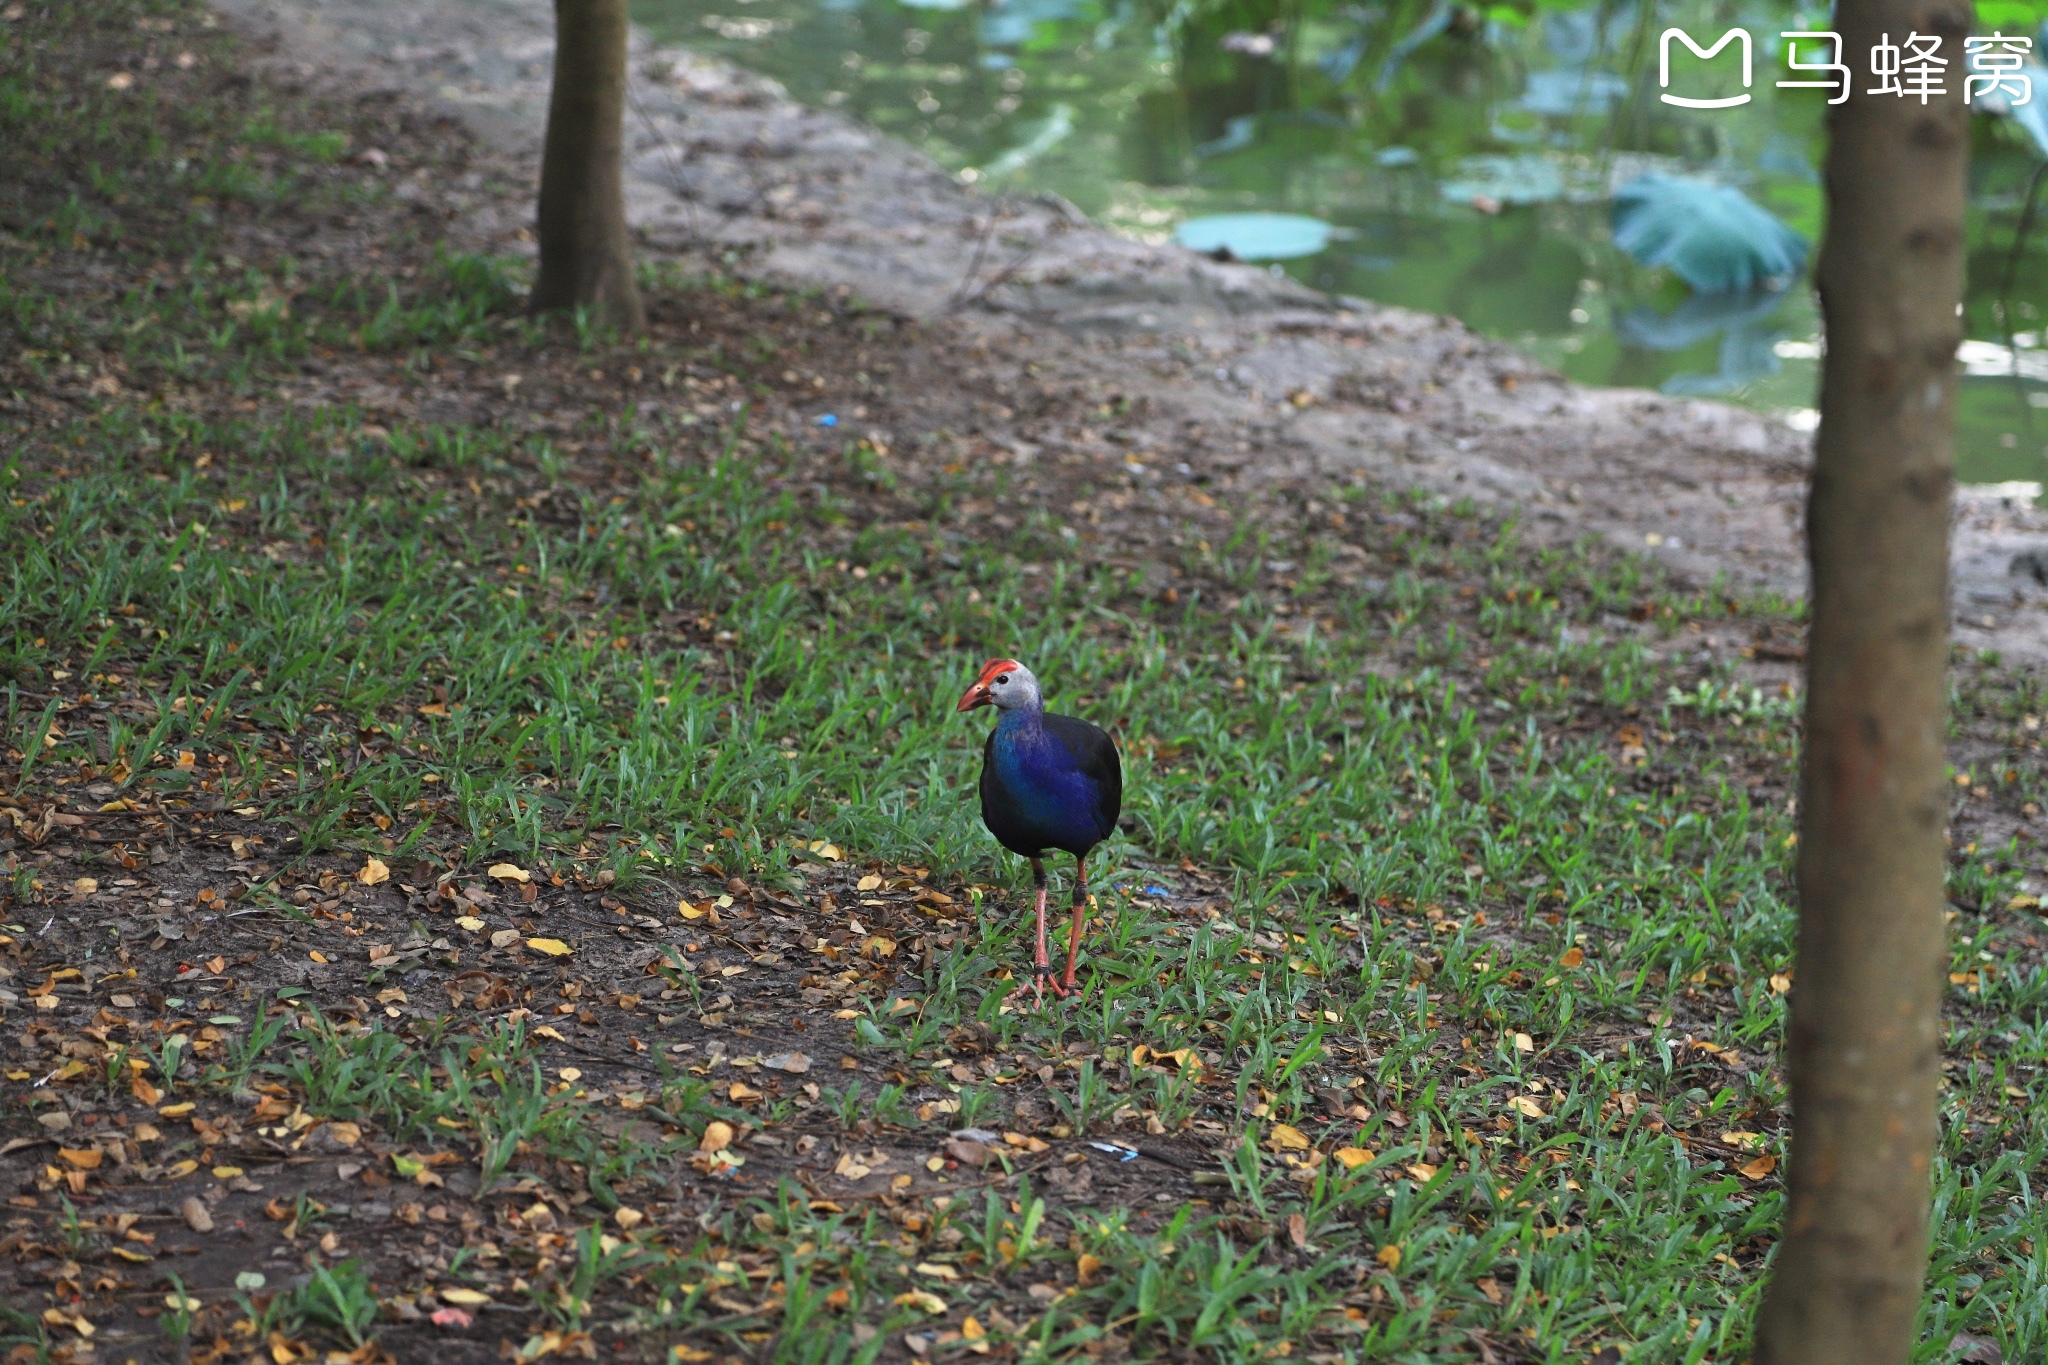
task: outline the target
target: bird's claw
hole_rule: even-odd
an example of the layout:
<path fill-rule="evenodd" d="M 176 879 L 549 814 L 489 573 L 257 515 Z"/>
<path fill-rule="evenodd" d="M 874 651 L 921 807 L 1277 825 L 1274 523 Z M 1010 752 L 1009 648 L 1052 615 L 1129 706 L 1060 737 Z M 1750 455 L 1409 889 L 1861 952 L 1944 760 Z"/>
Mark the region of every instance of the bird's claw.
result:
<path fill-rule="evenodd" d="M 1014 989 L 1005 998 L 1005 1005 L 1020 1005 L 1028 991 L 1035 1006 L 1042 1007 L 1048 988 L 1056 999 L 1065 999 L 1075 993 L 1075 987 L 1070 983 L 1063 983 L 1056 969 L 1049 964 L 1035 964 L 1030 982 Z"/>

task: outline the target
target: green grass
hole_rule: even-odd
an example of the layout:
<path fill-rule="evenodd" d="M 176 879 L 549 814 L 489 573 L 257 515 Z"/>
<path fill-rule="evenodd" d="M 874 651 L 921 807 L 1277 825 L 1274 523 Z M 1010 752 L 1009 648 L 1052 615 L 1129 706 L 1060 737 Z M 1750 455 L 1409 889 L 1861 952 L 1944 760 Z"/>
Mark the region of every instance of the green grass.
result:
<path fill-rule="evenodd" d="M 742 412 L 717 423 L 625 408 L 566 432 L 369 419 L 350 409 L 163 402 L 152 390 L 265 396 L 306 357 L 342 350 L 429 367 L 463 351 L 529 368 L 717 363 L 759 398 L 779 360 L 666 335 L 637 347 L 552 335 L 515 317 L 517 270 L 435 245 L 406 285 L 378 288 L 304 260 L 230 266 L 202 220 L 180 262 L 148 258 L 111 203 L 69 197 L 0 246 L 0 300 L 25 384 L 60 385 L 116 356 L 136 383 L 17 432 L 0 475 L 0 728 L 15 793 L 109 780 L 119 795 L 219 796 L 298 832 L 304 853 L 345 847 L 463 866 L 502 857 L 612 870 L 626 891 L 705 871 L 792 886 L 814 840 L 1016 902 L 1025 883 L 980 828 L 971 795 L 982 731 L 949 705 L 984 657 L 1014 652 L 1048 682 L 1055 705 L 1111 727 L 1126 749 L 1128 830 L 1098 860 L 1097 984 L 1081 1007 L 1043 1020 L 997 1012 L 1027 928 L 1015 915 L 937 955 L 908 1021 L 861 1020 L 867 1047 L 917 1065 L 960 1023 L 979 1019 L 1000 1046 L 1077 1058 L 1058 1100 L 1076 1133 L 1134 1111 L 1238 1145 L 1218 1206 L 1051 1216 L 1026 1185 L 891 1223 L 879 1213 L 815 1213 L 789 1189 L 728 1203 L 693 1245 L 605 1244 L 588 1228 L 534 1298 L 558 1331 L 583 1331 L 600 1287 L 632 1279 L 648 1331 L 703 1324 L 736 1255 L 777 1268 L 776 1359 L 851 1361 L 925 1320 L 911 1288 L 974 1304 L 978 1289 L 915 1279 L 911 1261 L 973 1252 L 1016 1284 L 1091 1256 L 1104 1270 L 1009 1330 L 1026 1353 L 1062 1359 L 1106 1334 L 1131 1353 L 1461 1361 L 1488 1350 L 1565 1363 L 1621 1343 L 1632 1361 L 1742 1361 L 1782 1199 L 1776 1181 L 1732 1169 L 1782 1148 L 1785 1094 L 1774 1060 L 1792 951 L 1787 802 L 1751 798 L 1753 780 L 1786 783 L 1796 757 L 1796 699 L 1755 690 L 1733 663 L 1682 670 L 1650 649 L 1691 625 L 1783 619 L 1784 605 L 1679 594 L 1604 551 L 1538 551 L 1470 510 L 1353 486 L 1326 496 L 1370 535 L 1382 586 L 1340 588 L 1334 535 L 1253 516 L 1218 546 L 1192 536 L 1187 566 L 1205 586 L 1175 602 L 1064 545 L 1043 516 L 1010 535 L 949 530 L 947 476 L 914 483 L 922 517 L 875 518 L 863 492 L 898 474 L 855 447 L 832 482 Z M 2003 915 L 2027 856 L 1972 849 L 1956 861 L 1955 996 L 1922 1361 L 1964 1329 L 1996 1337 L 2015 1361 L 2048 1350 L 2048 1218 L 2036 1201 L 2045 979 L 2027 923 Z M 438 1045 L 314 1030 L 288 1033 L 213 1080 L 283 1079 L 317 1111 L 430 1147 L 451 1121 L 477 1133 L 488 1178 L 523 1144 L 580 1165 L 596 1190 L 682 1154 L 605 1148 L 571 1098 L 548 1092 L 518 1036 Z M 0 110 L 50 158 L 81 136 L 141 195 L 148 141 L 97 93 L 59 111 L 31 71 L 16 71 Z M 280 108 L 228 125 L 266 152 L 262 175 L 357 207 L 375 197 L 325 176 L 345 144 Z M 42 270 L 78 236 L 157 281 L 82 301 L 44 289 Z M 367 1327 L 359 1271 L 343 1265 L 275 1308 L 354 1344 Z M 2025 682 L 1979 671 L 1961 697 L 1968 718 L 2016 730 L 2042 700 Z M 1145 888 L 1184 859 L 1225 878 L 1212 919 L 1164 914 Z M 650 277 L 677 307 L 782 308 L 772 290 Z M 1281 1122 L 1374 1156 L 1357 1172 L 1259 1148 Z M 1196 1078 L 1128 1065 L 1137 1044 L 1217 1056 Z M 719 1111 L 682 1077 L 657 1099 L 694 1130 Z M 844 1118 L 916 1124 L 902 1107 L 845 1091 Z M 1342 1090 L 1374 1113 L 1339 1125 L 1317 1108 L 1317 1090 Z M 1260 561 L 1285 555 L 1303 566 L 1292 587 L 1260 589 Z M 1273 608 L 1293 595 L 1321 622 L 1302 639 Z M 34 864 L 15 859 L 14 902 L 33 899 Z M 277 192 L 217 185 L 207 191 L 274 205 Z M 1650 750 L 1640 765 L 1619 754 L 1623 726 Z"/>

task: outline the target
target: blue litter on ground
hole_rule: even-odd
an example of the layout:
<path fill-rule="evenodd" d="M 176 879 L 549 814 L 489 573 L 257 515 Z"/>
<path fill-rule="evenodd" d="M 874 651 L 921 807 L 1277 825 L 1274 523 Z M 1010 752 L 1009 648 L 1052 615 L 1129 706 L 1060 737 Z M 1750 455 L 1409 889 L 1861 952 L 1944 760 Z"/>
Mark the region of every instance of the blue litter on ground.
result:
<path fill-rule="evenodd" d="M 838 422 L 836 415 L 828 413 L 821 416 L 817 419 L 817 425 L 821 427 L 835 427 Z"/>
<path fill-rule="evenodd" d="M 1137 1159 L 1140 1153 L 1134 1149 L 1115 1144 L 1103 1142 L 1089 1142 L 1090 1146 L 1099 1151 L 1110 1154 L 1117 1155 L 1121 1161 L 1126 1162 Z"/>
<path fill-rule="evenodd" d="M 1156 885 L 1147 885 L 1142 893 L 1148 896 L 1164 898 L 1172 894 L 1168 888 Z"/>

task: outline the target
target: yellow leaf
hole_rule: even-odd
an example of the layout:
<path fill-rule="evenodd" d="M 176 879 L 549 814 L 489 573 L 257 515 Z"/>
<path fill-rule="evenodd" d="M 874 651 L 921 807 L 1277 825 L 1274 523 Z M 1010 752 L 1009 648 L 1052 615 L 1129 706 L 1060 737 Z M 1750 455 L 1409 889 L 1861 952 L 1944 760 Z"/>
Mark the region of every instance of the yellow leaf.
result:
<path fill-rule="evenodd" d="M 583 1074 L 579 1068 L 573 1067 L 563 1067 L 558 1070 L 558 1075 L 563 1081 L 573 1083 L 581 1079 Z"/>
<path fill-rule="evenodd" d="M 244 1174 L 243 1168 L 227 1165 L 213 1167 L 212 1173 L 216 1178 L 224 1180 L 235 1178 Z"/>
<path fill-rule="evenodd" d="M 823 840 L 811 842 L 807 850 L 819 858 L 831 861 L 837 861 L 843 858 L 842 851 L 835 845 Z"/>
<path fill-rule="evenodd" d="M 927 1262 L 921 1262 L 915 1267 L 918 1274 L 945 1280 L 956 1280 L 960 1277 L 957 1269 L 951 1265 Z"/>
<path fill-rule="evenodd" d="M 1276 1150 L 1308 1150 L 1312 1144 L 1306 1135 L 1293 1126 L 1282 1123 L 1273 1126 L 1269 1134 L 1269 1145 Z"/>
<path fill-rule="evenodd" d="M 487 874 L 490 878 L 524 884 L 531 882 L 531 875 L 525 870 L 511 863 L 497 863 L 488 869 Z"/>
<path fill-rule="evenodd" d="M 1787 972 L 1772 974 L 1769 979 L 1769 985 L 1772 993 L 1782 995 L 1788 993 L 1793 983 L 1792 973 Z"/>
<path fill-rule="evenodd" d="M 646 1214 L 629 1206 L 622 1205 L 613 1212 L 614 1220 L 621 1229 L 629 1231 L 645 1221 Z"/>
<path fill-rule="evenodd" d="M 388 866 L 376 857 L 369 857 L 357 874 L 357 880 L 365 885 L 376 885 L 389 881 L 390 873 Z"/>
<path fill-rule="evenodd" d="M 735 1131 L 731 1125 L 722 1121 L 714 1120 L 707 1124 L 698 1144 L 698 1150 L 708 1153 L 719 1152 L 729 1147 L 734 1140 Z"/>
<path fill-rule="evenodd" d="M 1426 1184 L 1438 1173 L 1439 1167 L 1426 1163 L 1415 1163 L 1406 1168 L 1407 1173 L 1418 1181 Z"/>
<path fill-rule="evenodd" d="M 317 950 L 311 950 L 308 955 L 310 960 L 315 962 L 324 964 L 330 961 L 324 954 Z"/>
<path fill-rule="evenodd" d="M 197 1106 L 190 1100 L 164 1106 L 158 1110 L 160 1116 L 166 1118 L 179 1118 L 192 1113 Z"/>
<path fill-rule="evenodd" d="M 1775 1170 L 1777 1163 L 1776 1155 L 1764 1154 L 1737 1168 L 1740 1174 L 1751 1180 L 1760 1180 L 1768 1176 Z"/>
<path fill-rule="evenodd" d="M 1091 1283 L 1104 1267 L 1101 1259 L 1091 1254 L 1083 1253 L 1077 1260 L 1077 1270 L 1080 1282 L 1085 1285 Z"/>
<path fill-rule="evenodd" d="M 1534 1041 L 1529 1034 L 1522 1032 L 1516 1032 L 1513 1038 L 1514 1047 L 1518 1052 L 1532 1053 L 1536 1050 Z"/>
<path fill-rule="evenodd" d="M 1374 1154 L 1370 1150 L 1354 1147 L 1343 1147 L 1336 1150 L 1335 1157 L 1348 1169 L 1356 1169 L 1371 1162 Z"/>
<path fill-rule="evenodd" d="M 486 927 L 486 920 L 473 916 L 460 916 L 454 922 L 465 930 L 472 932 L 480 931 Z"/>
<path fill-rule="evenodd" d="M 936 1295 L 924 1290 L 912 1290 L 896 1297 L 892 1302 L 897 1307 L 914 1307 L 932 1315 L 942 1315 L 948 1310 L 945 1301 Z"/>
<path fill-rule="evenodd" d="M 344 1147 L 354 1147 L 361 1139 L 361 1128 L 357 1123 L 349 1121 L 334 1121 L 327 1124 L 327 1132 L 332 1139 Z"/>
<path fill-rule="evenodd" d="M 1390 1271 L 1397 1271 L 1402 1259 L 1401 1248 L 1397 1245 L 1390 1244 L 1381 1247 L 1376 1254 L 1375 1260 Z"/>
<path fill-rule="evenodd" d="M 462 1287 L 450 1287 L 437 1290 L 436 1297 L 445 1303 L 465 1307 L 479 1307 L 493 1302 L 488 1295 L 473 1289 Z"/>
<path fill-rule="evenodd" d="M 547 938 L 533 938 L 527 940 L 526 945 L 529 949 L 556 957 L 569 955 L 572 951 L 569 945 L 559 939 Z"/>
<path fill-rule="evenodd" d="M 1540 1119 L 1545 1117 L 1545 1112 L 1539 1103 L 1528 1095 L 1516 1095 L 1509 1100 L 1509 1106 L 1530 1119 Z"/>
<path fill-rule="evenodd" d="M 80 1169 L 88 1170 L 97 1169 L 101 1164 L 103 1158 L 101 1152 L 96 1149 L 73 1149 L 59 1148 L 59 1155 L 63 1160 Z"/>
<path fill-rule="evenodd" d="M 96 893 L 100 885 L 95 877 L 79 877 L 73 881 L 72 886 L 74 893 L 85 895 Z"/>
<path fill-rule="evenodd" d="M 1560 956 L 1559 965 L 1568 968 L 1576 968 L 1584 963 L 1584 951 L 1575 945 Z"/>
<path fill-rule="evenodd" d="M 565 1036 L 551 1026 L 544 1025 L 533 1030 L 536 1036 L 545 1037 L 558 1041 L 566 1041 Z"/>
<path fill-rule="evenodd" d="M 961 1327 L 962 1337 L 969 1341 L 980 1340 L 986 1336 L 986 1330 L 974 1316 L 970 1315 L 963 1320 Z"/>
<path fill-rule="evenodd" d="M 857 884 L 857 891 L 868 892 L 879 889 L 882 885 L 882 879 L 879 875 L 869 874 L 860 879 Z"/>
<path fill-rule="evenodd" d="M 198 1169 L 198 1161 L 191 1159 L 184 1159 L 170 1166 L 166 1173 L 171 1179 L 179 1179 L 191 1174 Z"/>

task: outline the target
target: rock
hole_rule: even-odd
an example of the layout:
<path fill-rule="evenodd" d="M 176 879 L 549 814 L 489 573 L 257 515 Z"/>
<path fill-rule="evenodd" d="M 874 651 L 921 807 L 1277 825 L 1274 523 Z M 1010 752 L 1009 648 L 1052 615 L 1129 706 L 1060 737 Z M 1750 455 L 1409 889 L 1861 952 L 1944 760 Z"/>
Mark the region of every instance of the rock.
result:
<path fill-rule="evenodd" d="M 2021 551 L 2011 559 L 2008 571 L 2009 575 L 2030 578 L 2037 584 L 2048 588 L 2048 546 L 2040 546 Z"/>
<path fill-rule="evenodd" d="M 207 1233 L 213 1231 L 214 1221 L 206 1205 L 197 1196 L 187 1196 L 180 1206 L 181 1214 L 192 1231 L 199 1233 Z"/>

